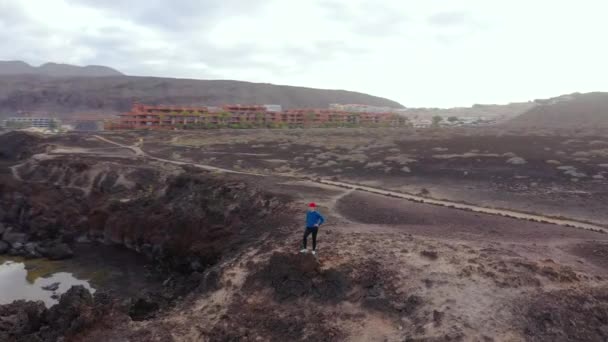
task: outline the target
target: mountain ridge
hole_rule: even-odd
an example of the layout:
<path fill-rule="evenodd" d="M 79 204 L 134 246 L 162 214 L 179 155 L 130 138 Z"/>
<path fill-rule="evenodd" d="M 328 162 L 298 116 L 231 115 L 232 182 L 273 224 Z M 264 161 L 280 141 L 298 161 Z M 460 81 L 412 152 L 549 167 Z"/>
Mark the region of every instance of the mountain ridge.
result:
<path fill-rule="evenodd" d="M 0 76 L 0 115 L 6 116 L 18 112 L 37 111 L 62 116 L 70 116 L 71 114 L 102 113 L 111 115 L 129 110 L 134 102 L 138 102 L 153 105 L 163 104 L 168 105 L 205 105 L 214 106 L 228 104 L 278 104 L 286 108 L 326 108 L 333 103 L 352 103 L 376 106 L 403 108 L 400 103 L 384 98 L 357 92 L 342 90 L 333 90 L 229 80 L 204 80 L 130 76 L 86 77 L 74 77 L 60 78 L 43 75 L 21 75 Z"/>
<path fill-rule="evenodd" d="M 105 66 L 95 65 L 79 66 L 68 64 L 49 62 L 36 67 L 29 64 L 23 61 L 14 60 L 12 61 L 0 61 L 0 76 L 13 75 L 39 75 L 53 77 L 96 77 L 117 76 L 124 75 L 124 74 L 112 68 Z"/>
<path fill-rule="evenodd" d="M 582 128 L 608 128 L 608 92 L 591 92 L 589 93 L 576 93 L 558 96 L 553 98 L 533 101 L 538 105 L 533 108 L 507 122 L 506 125 L 513 127 L 557 128 L 559 129 Z"/>

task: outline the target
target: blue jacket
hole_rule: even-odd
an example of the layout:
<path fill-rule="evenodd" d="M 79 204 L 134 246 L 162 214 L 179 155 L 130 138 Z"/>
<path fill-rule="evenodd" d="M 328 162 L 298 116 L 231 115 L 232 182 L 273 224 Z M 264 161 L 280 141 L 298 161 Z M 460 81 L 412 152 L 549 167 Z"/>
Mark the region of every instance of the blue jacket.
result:
<path fill-rule="evenodd" d="M 306 227 L 308 228 L 312 228 L 316 226 L 314 225 L 319 225 L 319 226 L 325 222 L 325 220 L 323 216 L 316 211 L 308 211 L 306 215 Z"/>

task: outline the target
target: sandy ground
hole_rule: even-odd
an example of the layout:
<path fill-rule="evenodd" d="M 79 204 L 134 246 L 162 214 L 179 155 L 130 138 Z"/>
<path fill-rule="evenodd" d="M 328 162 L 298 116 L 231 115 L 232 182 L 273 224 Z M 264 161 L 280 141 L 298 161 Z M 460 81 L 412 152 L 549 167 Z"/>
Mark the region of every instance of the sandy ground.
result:
<path fill-rule="evenodd" d="M 243 175 L 270 191 L 290 194 L 304 215 L 306 202 L 315 201 L 329 221 L 320 229 L 318 257 L 299 253 L 303 227 L 280 227 L 280 234 L 266 236 L 257 246 L 251 246 L 207 270 L 218 275 L 218 286 L 191 293 L 173 308 L 148 321 L 121 323 L 109 330 L 106 326 L 89 332 L 81 340 L 124 340 L 125 336 L 134 341 L 282 341 L 302 340 L 351 341 L 603 341 L 608 339 L 608 234 L 441 207 L 320 184 L 291 175 L 270 172 L 270 176 Z M 200 157 L 167 147 L 143 143 L 142 151 L 177 163 L 208 162 L 217 167 L 228 167 L 225 163 Z M 69 151 L 77 142 L 62 141 L 60 153 L 115 153 L 106 142 L 89 140 L 88 150 Z M 137 146 L 138 136 L 108 134 L 105 138 L 124 146 Z M 141 158 L 133 152 L 117 149 L 130 158 Z M 373 172 L 366 176 L 351 177 L 361 179 L 380 178 Z M 286 160 L 286 156 L 275 153 L 271 159 Z M 596 194 L 597 206 L 604 205 L 601 195 Z M 239 154 L 238 158 L 257 158 L 261 156 Z M 531 196 L 528 201 L 533 204 L 543 198 Z M 239 149 L 239 153 L 248 153 L 252 150 Z M 168 139 L 167 134 L 156 139 Z"/>
<path fill-rule="evenodd" d="M 276 298 L 276 292 L 286 290 L 275 286 L 275 292 L 265 287 L 252 292 L 247 287 L 247 281 L 279 255 L 283 263 L 293 262 L 288 256 L 298 257 L 301 229 L 295 229 L 285 241 L 269 241 L 220 267 L 223 271 L 220 289 L 189 304 L 184 303 L 160 321 L 171 328 L 173 339 L 180 341 L 244 339 L 249 340 L 307 340 L 320 337 L 306 329 L 316 329 L 323 333 L 321 340 L 376 341 L 446 341 L 602 340 L 602 334 L 570 335 L 559 331 L 560 321 L 548 321 L 540 328 L 535 312 L 543 310 L 552 296 L 564 290 L 567 297 L 582 294 L 579 304 L 593 303 L 589 294 L 605 287 L 608 268 L 605 257 L 608 246 L 608 235 L 582 230 L 529 222 L 432 206 L 365 193 L 291 183 L 283 186 L 283 190 L 318 195 L 321 212 L 328 216 L 329 222 L 320 231 L 318 263 L 322 274 L 344 269 L 353 276 L 355 286 L 343 290 L 344 299 L 336 301 L 307 294 L 293 300 Z M 291 316 L 318 315 L 322 320 L 313 324 L 287 319 Z M 588 324 L 586 314 L 568 311 L 573 323 Z M 266 321 L 272 317 L 292 324 L 301 335 L 283 329 L 278 321 Z M 158 324 L 148 322 L 138 330 Z M 198 322 L 193 328 L 186 322 Z"/>
<path fill-rule="evenodd" d="M 177 132 L 155 132 L 105 133 L 106 137 L 125 144 L 134 144 L 143 139 L 143 150 L 156 157 L 261 174 L 335 178 L 339 180 L 413 193 L 426 192 L 428 196 L 496 208 L 501 208 L 608 224 L 608 212 L 603 208 L 608 198 L 608 141 L 596 131 L 581 131 L 571 132 L 489 128 L 482 130 L 416 130 L 390 129 L 236 130 Z"/>

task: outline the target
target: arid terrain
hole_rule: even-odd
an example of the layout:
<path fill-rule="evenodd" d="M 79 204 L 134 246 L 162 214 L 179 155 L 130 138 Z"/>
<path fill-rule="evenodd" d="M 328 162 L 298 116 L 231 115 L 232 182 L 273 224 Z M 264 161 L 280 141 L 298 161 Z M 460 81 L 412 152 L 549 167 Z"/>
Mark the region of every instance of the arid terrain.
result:
<path fill-rule="evenodd" d="M 21 61 L 0 62 L 0 118 L 14 116 L 20 113 L 36 113 L 43 116 L 55 116 L 63 119 L 78 118 L 82 119 L 91 118 L 99 119 L 99 115 L 107 117 L 127 111 L 137 102 L 153 105 L 161 104 L 168 105 L 216 106 L 228 104 L 277 104 L 287 108 L 326 108 L 333 103 L 351 103 L 398 108 L 402 108 L 401 104 L 391 100 L 354 91 L 322 89 L 227 80 L 206 80 L 127 76 L 109 67 L 97 66 L 80 67 L 71 65 L 48 63 L 38 67 L 31 67 Z"/>
<path fill-rule="evenodd" d="M 604 341 L 608 339 L 608 218 L 608 140 L 604 131 L 551 131 L 497 128 L 483 130 L 333 129 L 285 130 L 224 130 L 189 132 L 108 132 L 97 135 L 71 134 L 45 137 L 16 132 L 0 135 L 0 221 L 13 254 L 36 252 L 45 257 L 81 242 L 111 244 L 134 250 L 155 262 L 166 279 L 162 288 L 128 301 L 117 301 L 99 291 L 93 296 L 77 287 L 62 296 L 59 304 L 47 309 L 29 301 L 0 306 L 0 339 L 20 341 L 53 341 L 60 335 L 71 341 Z M 299 253 L 306 202 L 317 202 L 328 223 L 320 229 L 318 257 Z M 573 226 L 543 223 L 548 220 L 572 222 Z M 507 216 L 530 215 L 525 221 Z M 467 204 L 467 211 L 455 208 Z"/>

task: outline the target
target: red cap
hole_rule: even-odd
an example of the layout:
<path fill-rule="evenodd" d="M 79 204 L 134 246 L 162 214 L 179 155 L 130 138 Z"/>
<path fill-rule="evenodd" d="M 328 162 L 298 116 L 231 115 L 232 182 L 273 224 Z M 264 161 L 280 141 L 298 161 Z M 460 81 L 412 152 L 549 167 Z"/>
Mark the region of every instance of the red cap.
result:
<path fill-rule="evenodd" d="M 316 207 L 316 204 L 313 202 L 311 202 L 311 204 L 310 202 L 308 206 L 312 208 Z"/>

